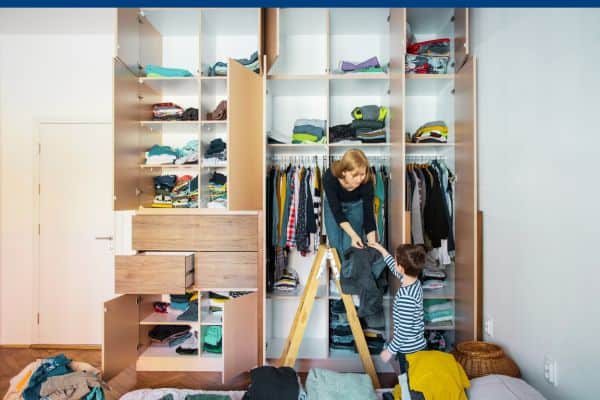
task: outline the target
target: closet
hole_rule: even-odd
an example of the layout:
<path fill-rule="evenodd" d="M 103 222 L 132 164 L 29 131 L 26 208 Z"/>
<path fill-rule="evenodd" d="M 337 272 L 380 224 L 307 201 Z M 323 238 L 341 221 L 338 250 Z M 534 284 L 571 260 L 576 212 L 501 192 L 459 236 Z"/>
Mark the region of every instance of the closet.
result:
<path fill-rule="evenodd" d="M 436 331 L 444 336 L 449 352 L 455 343 L 476 338 L 479 334 L 477 269 L 477 196 L 474 59 L 468 58 L 468 9 L 291 9 L 266 9 L 264 23 L 264 46 L 266 50 L 265 135 L 268 141 L 265 162 L 268 171 L 274 168 L 319 166 L 322 173 L 349 148 L 362 149 L 374 166 L 390 173 L 385 212 L 388 216 L 389 250 L 413 240 L 411 232 L 411 213 L 407 199 L 407 171 L 417 164 L 423 167 L 434 161 L 445 166 L 457 179 L 452 188 L 452 231 L 456 244 L 456 254 L 444 269 L 446 279 L 442 288 L 425 291 L 424 298 L 449 304 L 453 317 L 444 321 L 426 324 L 426 334 Z M 298 355 L 297 368 L 304 370 L 317 366 L 349 371 L 362 371 L 358 354 L 332 346 L 333 331 L 330 324 L 337 294 L 329 289 L 329 276 L 323 274 L 312 314 Z M 266 325 L 265 330 L 266 362 L 274 362 L 280 355 L 291 325 L 315 251 L 304 255 L 292 248 L 288 253 L 287 265 L 299 276 L 296 290 L 270 290 L 266 296 Z M 365 141 L 338 141 L 329 134 L 330 128 L 353 122 L 352 109 L 364 105 L 376 105 L 390 110 L 384 125 L 385 139 L 372 143 Z M 417 74 L 404 71 L 408 44 L 449 37 L 449 61 L 442 73 Z M 292 143 L 297 137 L 293 133 L 300 119 L 323 120 L 325 140 L 312 142 Z M 443 143 L 413 142 L 412 138 L 421 126 L 432 121 L 443 121 L 447 127 L 447 138 Z M 385 319 L 384 337 L 389 338 L 392 333 L 390 313 L 397 282 L 392 279 L 383 300 Z M 342 73 L 343 61 L 358 63 L 376 56 L 379 68 Z M 278 254 L 270 246 L 267 236 L 267 277 Z M 390 371 L 374 353 L 374 361 L 379 371 Z M 326 242 L 326 233 L 318 239 Z"/>
<path fill-rule="evenodd" d="M 261 9 L 117 9 L 118 26 L 114 75 L 115 210 L 124 227 L 115 261 L 115 292 L 120 295 L 104 304 L 103 371 L 107 380 L 131 365 L 138 371 L 219 371 L 224 382 L 262 363 L 263 253 L 262 201 L 263 197 L 263 81 L 261 63 Z M 163 118 L 153 110 L 157 104 L 161 107 L 191 111 L 188 118 Z M 160 154 L 158 162 L 149 162 L 149 148 L 177 150 L 176 156 Z M 171 340 L 156 340 L 178 331 L 186 331 L 184 344 Z M 158 69 L 150 66 L 173 68 L 186 71 L 175 75 L 149 73 Z M 181 182 L 187 198 L 176 197 L 169 184 Z M 186 162 L 171 161 L 185 149 Z M 214 175 L 227 179 L 215 185 Z M 189 309 L 175 308 L 176 301 Z M 191 316 L 185 319 L 178 318 L 191 311 Z M 165 200 L 173 196 L 172 204 Z"/>

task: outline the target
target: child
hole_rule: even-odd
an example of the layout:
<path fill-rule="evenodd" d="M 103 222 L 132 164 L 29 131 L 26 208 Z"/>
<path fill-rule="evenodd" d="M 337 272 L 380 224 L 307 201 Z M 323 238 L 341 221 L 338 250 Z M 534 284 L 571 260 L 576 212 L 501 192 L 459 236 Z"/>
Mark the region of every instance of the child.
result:
<path fill-rule="evenodd" d="M 368 244 L 379 251 L 391 271 L 401 282 L 401 286 L 398 290 L 393 303 L 393 317 L 394 329 L 393 338 L 380 355 L 381 359 L 385 362 L 389 362 L 394 355 L 398 355 L 400 363 L 400 381 L 402 390 L 408 390 L 408 386 L 406 374 L 406 363 L 405 354 L 417 352 L 426 348 L 426 343 L 424 335 L 423 291 L 418 277 L 425 264 L 426 255 L 424 250 L 421 246 L 411 245 L 399 245 L 395 252 L 396 260 L 377 242 Z"/>

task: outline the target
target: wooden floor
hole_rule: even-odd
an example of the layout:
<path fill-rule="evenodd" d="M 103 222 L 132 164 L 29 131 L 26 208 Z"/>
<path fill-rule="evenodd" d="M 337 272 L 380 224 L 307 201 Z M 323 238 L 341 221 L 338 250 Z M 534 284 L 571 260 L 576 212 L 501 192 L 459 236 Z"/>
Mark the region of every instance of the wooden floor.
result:
<path fill-rule="evenodd" d="M 129 391 L 141 388 L 156 388 L 163 387 L 217 390 L 243 390 L 247 388 L 250 381 L 248 375 L 242 375 L 226 385 L 222 385 L 220 373 L 168 372 L 135 372 L 132 367 L 113 379 L 109 383 L 111 390 L 105 394 L 107 399 L 117 399 Z M 10 379 L 17 374 L 29 363 L 37 358 L 44 358 L 54 356 L 62 353 L 70 359 L 87 362 L 100 369 L 101 365 L 101 350 L 62 350 L 0 348 L 0 394 L 4 395 L 8 389 Z M 396 383 L 394 374 L 379 374 L 382 387 L 391 387 Z M 301 374 L 303 381 L 306 374 Z"/>

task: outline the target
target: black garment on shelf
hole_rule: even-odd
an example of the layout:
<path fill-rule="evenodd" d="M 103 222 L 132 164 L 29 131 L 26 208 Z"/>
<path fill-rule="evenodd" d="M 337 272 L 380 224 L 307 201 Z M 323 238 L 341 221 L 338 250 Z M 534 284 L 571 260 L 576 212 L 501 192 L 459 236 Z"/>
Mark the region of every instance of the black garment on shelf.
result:
<path fill-rule="evenodd" d="M 344 140 L 358 140 L 356 137 L 356 132 L 352 125 L 353 124 L 340 124 L 330 127 L 329 128 L 329 142 L 332 143 L 338 142 Z"/>
<path fill-rule="evenodd" d="M 191 107 L 186 109 L 183 113 L 181 118 L 182 120 L 193 121 L 197 121 L 199 118 L 199 112 L 197 108 L 196 108 Z"/>
<path fill-rule="evenodd" d="M 227 176 L 223 174 L 219 173 L 215 171 L 211 177 L 209 181 L 210 183 L 218 185 L 223 185 L 227 183 Z"/>
<path fill-rule="evenodd" d="M 190 330 L 192 326 L 186 325 L 156 325 L 148 334 L 148 336 L 153 339 L 160 341 L 162 341 L 174 335 L 184 333 Z"/>
<path fill-rule="evenodd" d="M 293 368 L 285 367 L 277 368 L 269 366 L 264 366 L 253 369 L 250 373 L 251 383 L 242 400 L 298 400 L 299 392 L 299 385 L 297 375 Z"/>

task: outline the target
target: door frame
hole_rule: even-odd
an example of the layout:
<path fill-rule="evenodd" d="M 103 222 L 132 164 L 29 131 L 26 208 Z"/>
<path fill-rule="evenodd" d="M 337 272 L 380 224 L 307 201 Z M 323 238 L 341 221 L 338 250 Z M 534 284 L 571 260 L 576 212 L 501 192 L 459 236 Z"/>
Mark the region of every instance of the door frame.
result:
<path fill-rule="evenodd" d="M 113 121 L 91 120 L 71 120 L 49 119 L 35 118 L 34 125 L 32 142 L 33 162 L 32 168 L 33 198 L 32 221 L 31 229 L 33 238 L 32 245 L 32 296 L 31 335 L 30 343 L 33 345 L 44 345 L 39 343 L 40 333 L 40 327 L 37 320 L 40 310 L 40 290 L 41 286 L 40 277 L 41 268 L 40 251 L 40 238 L 38 228 L 40 221 L 40 210 L 41 198 L 39 189 L 40 181 L 40 160 L 41 130 L 44 125 L 106 125 L 113 126 Z M 111 178 L 113 182 L 110 189 L 114 191 L 114 173 L 111 173 Z M 114 148 L 114 134 L 111 138 L 111 148 Z M 114 159 L 108 167 L 114 168 Z"/>

